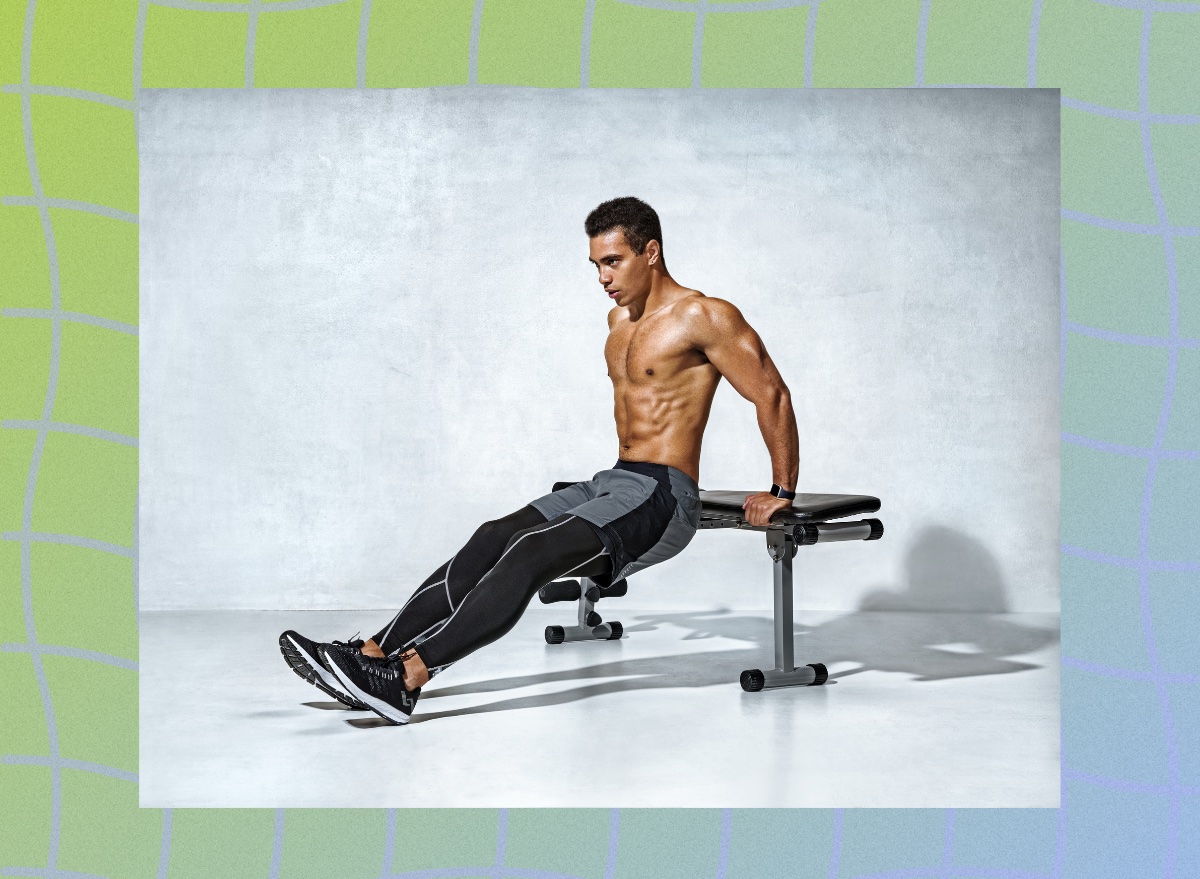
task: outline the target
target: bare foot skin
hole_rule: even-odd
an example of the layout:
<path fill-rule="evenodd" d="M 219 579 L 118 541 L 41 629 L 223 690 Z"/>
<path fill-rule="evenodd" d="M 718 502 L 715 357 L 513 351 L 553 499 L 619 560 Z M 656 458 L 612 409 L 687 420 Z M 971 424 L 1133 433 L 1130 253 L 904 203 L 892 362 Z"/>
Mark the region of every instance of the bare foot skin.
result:
<path fill-rule="evenodd" d="M 429 681 L 430 677 L 428 670 L 423 661 L 415 650 L 410 649 L 400 657 L 404 665 L 404 680 L 406 688 L 411 691 L 423 686 Z"/>
<path fill-rule="evenodd" d="M 430 677 L 426 666 L 415 650 L 410 649 L 400 657 L 404 665 L 404 678 L 406 687 L 410 690 L 414 690 L 422 686 L 429 681 Z M 367 640 L 362 646 L 361 651 L 363 655 L 375 658 L 387 658 L 379 646 L 372 640 Z"/>

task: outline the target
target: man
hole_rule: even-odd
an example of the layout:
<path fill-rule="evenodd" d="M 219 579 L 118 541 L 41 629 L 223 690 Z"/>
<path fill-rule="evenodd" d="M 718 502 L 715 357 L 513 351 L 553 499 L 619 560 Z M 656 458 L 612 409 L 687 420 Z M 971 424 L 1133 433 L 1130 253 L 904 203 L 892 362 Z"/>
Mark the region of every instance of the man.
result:
<path fill-rule="evenodd" d="M 591 576 L 611 583 L 680 553 L 694 535 L 701 515 L 697 484 L 702 436 L 721 376 L 756 407 L 759 426 L 772 458 L 773 489 L 749 496 L 744 506 L 750 524 L 766 525 L 773 513 L 790 505 L 798 474 L 798 434 L 789 392 L 758 336 L 732 304 L 677 284 L 665 266 L 659 217 L 649 205 L 629 196 L 600 204 L 584 221 L 598 280 L 612 303 L 605 356 L 614 391 L 619 455 L 614 468 L 536 500 L 504 518 L 484 523 L 461 549 L 422 584 L 395 617 L 370 640 L 318 644 L 290 630 L 279 638 L 285 658 L 297 673 L 346 704 L 369 709 L 393 723 L 407 723 L 422 686 L 439 671 L 511 630 L 539 588 L 561 576 Z"/>

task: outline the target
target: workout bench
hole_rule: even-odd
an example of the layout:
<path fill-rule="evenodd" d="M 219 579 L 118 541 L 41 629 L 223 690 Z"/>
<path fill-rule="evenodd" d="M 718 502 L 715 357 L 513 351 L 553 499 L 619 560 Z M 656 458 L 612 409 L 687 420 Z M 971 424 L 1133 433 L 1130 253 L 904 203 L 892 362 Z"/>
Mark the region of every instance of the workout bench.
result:
<path fill-rule="evenodd" d="M 880 539 L 884 530 L 880 520 L 871 518 L 848 522 L 829 521 L 876 512 L 881 506 L 879 499 L 867 496 L 823 494 L 797 494 L 790 509 L 778 511 L 767 526 L 752 526 L 746 519 L 742 505 L 752 492 L 699 491 L 702 508 L 699 530 L 732 528 L 765 532 L 768 552 L 774 563 L 774 670 L 747 669 L 740 674 L 741 689 L 752 692 L 768 688 L 823 685 L 828 679 L 828 669 L 821 663 L 810 663 L 798 669 L 794 665 L 793 607 L 793 575 L 792 560 L 799 547 L 838 541 Z M 576 626 L 547 626 L 544 637 L 549 644 L 586 640 L 618 640 L 624 631 L 620 621 L 604 622 L 594 607 L 600 599 L 624 596 L 628 592 L 625 579 L 603 588 L 587 576 L 577 580 L 558 580 L 540 589 L 541 602 L 579 601 Z M 554 484 L 555 491 L 573 484 L 562 482 Z"/>

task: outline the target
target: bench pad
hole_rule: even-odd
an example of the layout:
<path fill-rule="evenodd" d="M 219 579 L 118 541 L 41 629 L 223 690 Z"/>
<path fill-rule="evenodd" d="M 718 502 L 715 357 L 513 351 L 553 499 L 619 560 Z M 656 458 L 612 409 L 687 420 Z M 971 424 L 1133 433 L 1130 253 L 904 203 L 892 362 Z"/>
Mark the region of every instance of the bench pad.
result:
<path fill-rule="evenodd" d="M 791 511 L 785 508 L 772 517 L 772 522 L 820 522 L 845 517 L 877 512 L 881 505 L 880 499 L 869 496 L 830 494 L 798 494 L 792 503 Z M 742 506 L 749 495 L 758 493 L 754 491 L 701 491 L 702 510 L 701 518 L 724 519 L 745 514 Z"/>

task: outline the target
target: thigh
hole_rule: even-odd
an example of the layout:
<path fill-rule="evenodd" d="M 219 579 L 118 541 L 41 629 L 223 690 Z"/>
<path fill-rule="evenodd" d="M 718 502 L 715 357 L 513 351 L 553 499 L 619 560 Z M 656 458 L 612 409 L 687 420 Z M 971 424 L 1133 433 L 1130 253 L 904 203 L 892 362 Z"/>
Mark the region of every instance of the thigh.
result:
<path fill-rule="evenodd" d="M 606 563 L 606 547 L 591 524 L 570 512 L 553 518 L 540 525 L 525 529 L 513 535 L 503 553 L 490 573 L 508 575 L 520 571 L 519 577 L 538 581 L 538 586 L 581 568 L 596 571 L 604 570 Z"/>
<path fill-rule="evenodd" d="M 668 560 L 679 554 L 690 542 L 698 530 L 680 516 L 674 516 L 670 520 L 657 542 L 627 563 L 619 573 L 621 578 L 626 578 L 639 571 Z"/>
<path fill-rule="evenodd" d="M 498 536 L 502 535 L 505 543 L 514 535 L 523 530 L 534 528 L 546 522 L 549 518 L 531 504 L 527 504 L 519 509 L 500 518 L 486 522 L 481 528 L 489 528 Z"/>
<path fill-rule="evenodd" d="M 547 519 L 534 507 L 528 505 L 501 518 L 484 522 L 448 563 L 444 577 L 444 588 L 451 610 L 459 604 L 463 598 L 497 562 L 514 536 L 545 523 Z"/>
<path fill-rule="evenodd" d="M 584 481 L 575 483 L 531 501 L 529 505 L 542 513 L 546 520 L 551 520 L 584 504 L 596 497 L 597 492 L 591 481 Z"/>
<path fill-rule="evenodd" d="M 612 571 L 610 555 L 605 553 L 557 576 L 566 578 L 585 577 L 596 581 L 603 585 L 609 585 Z"/>
<path fill-rule="evenodd" d="M 453 565 L 459 565 L 459 575 L 465 572 L 465 568 L 479 568 L 474 577 L 475 581 L 494 564 L 514 536 L 543 524 L 547 521 L 547 517 L 531 505 L 527 505 L 519 510 L 494 520 L 487 521 L 480 525 L 469 540 L 456 555 Z"/>

